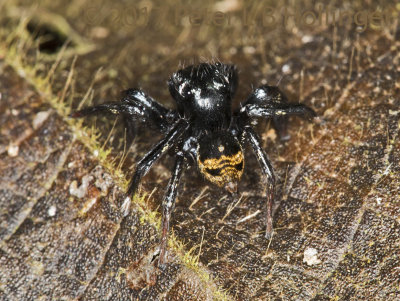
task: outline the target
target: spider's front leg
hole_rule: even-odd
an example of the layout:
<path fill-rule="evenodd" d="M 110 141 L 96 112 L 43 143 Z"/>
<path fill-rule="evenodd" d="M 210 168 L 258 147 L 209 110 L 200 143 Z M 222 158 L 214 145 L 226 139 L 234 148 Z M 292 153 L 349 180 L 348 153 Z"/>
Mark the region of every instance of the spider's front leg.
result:
<path fill-rule="evenodd" d="M 261 146 L 260 139 L 254 130 L 251 125 L 251 121 L 256 117 L 272 118 L 279 133 L 282 139 L 286 139 L 289 137 L 286 132 L 286 125 L 282 125 L 281 122 L 286 121 L 288 115 L 298 115 L 307 119 L 311 119 L 317 115 L 313 110 L 304 104 L 287 102 L 285 95 L 280 91 L 278 87 L 265 85 L 256 89 L 249 97 L 240 109 L 235 112 L 235 116 L 237 124 L 251 145 L 261 166 L 263 173 L 267 178 L 268 182 L 267 187 L 267 221 L 266 238 L 270 237 L 272 233 L 272 204 L 274 200 L 275 190 L 275 178 L 272 167 L 265 152 Z"/>
<path fill-rule="evenodd" d="M 271 163 L 270 163 L 266 153 L 261 145 L 260 138 L 251 126 L 246 126 L 243 132 L 245 136 L 250 144 L 255 154 L 260 165 L 262 171 L 264 175 L 267 179 L 267 197 L 266 228 L 266 238 L 271 238 L 273 229 L 272 222 L 272 205 L 274 200 L 275 192 L 275 177 Z"/>
<path fill-rule="evenodd" d="M 248 98 L 241 109 L 237 113 L 242 122 L 248 124 L 248 119 L 256 117 L 272 118 L 275 128 L 278 132 L 282 140 L 287 140 L 291 137 L 287 133 L 287 117 L 291 115 L 297 115 L 310 120 L 317 115 L 312 109 L 305 105 L 300 103 L 289 103 L 285 95 L 281 92 L 279 88 L 275 86 L 264 85 L 254 90 L 252 94 Z"/>
<path fill-rule="evenodd" d="M 136 192 L 141 179 L 148 171 L 155 162 L 159 158 L 175 144 L 188 127 L 187 121 L 183 119 L 179 119 L 174 125 L 162 140 L 158 142 L 156 146 L 145 155 L 138 163 L 133 177 L 129 185 L 128 192 L 129 195 L 137 193 Z"/>
<path fill-rule="evenodd" d="M 128 195 L 135 194 L 141 179 L 148 171 L 158 158 L 159 158 L 178 141 L 182 134 L 186 131 L 188 124 L 184 119 L 179 119 L 163 139 L 149 152 L 145 156 L 137 165 L 135 172 L 128 189 Z M 174 170 L 171 178 L 169 182 L 163 202 L 162 231 L 160 243 L 160 248 L 159 267 L 162 268 L 165 263 L 165 258 L 171 213 L 174 209 L 178 183 L 182 173 L 184 164 L 184 156 L 178 153 L 176 159 Z"/>
<path fill-rule="evenodd" d="M 139 183 L 142 178 L 156 161 L 159 158 L 168 151 L 171 147 L 175 145 L 183 133 L 187 130 L 188 124 L 186 120 L 180 118 L 174 125 L 163 139 L 150 151 L 143 158 L 137 165 L 134 175 L 130 183 L 128 190 L 129 195 L 135 194 L 138 188 Z M 183 170 L 184 158 L 182 155 L 178 154 L 176 160 L 174 171 L 171 178 L 164 198 L 163 205 L 162 232 L 160 246 L 160 250 L 159 267 L 162 268 L 165 262 L 165 257 L 169 228 L 170 217 L 174 207 L 178 184 Z"/>
<path fill-rule="evenodd" d="M 122 93 L 122 97 L 120 101 L 101 104 L 96 106 L 88 107 L 70 114 L 70 117 L 79 118 L 92 115 L 101 114 L 110 114 L 119 115 L 122 117 L 126 131 L 127 150 L 131 146 L 135 133 L 135 122 L 139 121 L 144 122 L 150 122 L 160 129 L 160 131 L 164 133 L 171 127 L 171 120 L 174 121 L 178 117 L 174 115 L 173 111 L 169 110 L 144 93 L 145 92 L 135 89 L 128 89 Z"/>
<path fill-rule="evenodd" d="M 174 168 L 173 173 L 168 185 L 164 198 L 162 205 L 163 209 L 162 221 L 161 225 L 162 229 L 161 228 L 160 251 L 159 260 L 158 264 L 159 268 L 163 268 L 165 264 L 166 258 L 166 251 L 169 231 L 171 215 L 174 209 L 178 186 L 183 170 L 185 164 L 183 155 L 178 154 L 176 159 Z"/>

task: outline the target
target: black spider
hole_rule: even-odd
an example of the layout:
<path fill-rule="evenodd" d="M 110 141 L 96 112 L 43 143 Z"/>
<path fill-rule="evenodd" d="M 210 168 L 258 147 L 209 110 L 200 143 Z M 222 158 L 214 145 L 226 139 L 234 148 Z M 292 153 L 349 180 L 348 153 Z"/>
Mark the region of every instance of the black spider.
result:
<path fill-rule="evenodd" d="M 289 103 L 278 87 L 265 85 L 255 89 L 238 110 L 232 112 L 231 105 L 237 86 L 238 79 L 236 66 L 219 63 L 213 64 L 202 63 L 196 66 L 189 66 L 174 73 L 168 81 L 169 91 L 176 103 L 178 110 L 169 110 L 141 91 L 134 89 L 126 90 L 120 102 L 113 102 L 87 108 L 71 114 L 72 117 L 81 117 L 97 113 L 109 113 L 122 115 L 127 132 L 127 147 L 131 145 L 135 133 L 134 121 L 152 122 L 165 136 L 139 162 L 128 189 L 128 195 L 136 193 L 140 180 L 157 160 L 169 149 L 176 147 L 176 162 L 163 201 L 162 230 L 160 248 L 159 266 L 165 265 L 165 254 L 171 214 L 174 208 L 178 184 L 186 164 L 196 162 L 201 174 L 211 182 L 233 193 L 237 193 L 237 183 L 241 177 L 244 167 L 243 149 L 246 142 L 250 144 L 256 155 L 263 173 L 267 179 L 267 200 L 266 237 L 269 238 L 272 233 L 272 222 L 271 209 L 275 191 L 275 178 L 272 167 L 264 150 L 261 146 L 260 139 L 252 127 L 257 117 L 272 118 L 276 129 L 287 138 L 285 123 L 286 115 L 299 115 L 311 119 L 316 113 L 306 105 Z"/>

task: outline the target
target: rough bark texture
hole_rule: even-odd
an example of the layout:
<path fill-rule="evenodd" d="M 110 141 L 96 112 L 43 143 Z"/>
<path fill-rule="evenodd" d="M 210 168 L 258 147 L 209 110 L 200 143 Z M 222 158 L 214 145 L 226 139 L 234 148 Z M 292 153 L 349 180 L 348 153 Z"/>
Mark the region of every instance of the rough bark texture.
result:
<path fill-rule="evenodd" d="M 123 1 L 92 3 L 78 0 L 66 6 L 62 1 L 43 1 L 34 7 L 14 0 L 1 3 L 0 78 L 0 300 L 309 300 L 400 300 L 400 103 L 399 6 L 391 3 L 382 4 L 381 9 L 392 14 L 380 28 L 370 26 L 361 33 L 354 20 L 334 25 L 325 23 L 308 26 L 298 22 L 267 27 L 260 18 L 272 6 L 277 17 L 283 8 L 290 12 L 317 10 L 319 6 L 309 1 L 276 5 L 235 1 L 211 2 L 203 1 L 184 6 L 153 2 L 127 4 Z M 160 161 L 143 180 L 142 192 L 153 193 L 145 199 L 133 198 L 128 211 L 123 178 L 116 171 L 124 150 L 124 133 L 118 120 L 102 118 L 84 120 L 85 128 L 67 118 L 68 109 L 76 107 L 86 97 L 96 103 L 118 98 L 121 89 L 140 87 L 165 105 L 173 107 L 165 82 L 180 64 L 196 63 L 200 58 L 212 58 L 236 64 L 241 72 L 236 104 L 244 100 L 254 85 L 278 83 L 292 101 L 301 100 L 315 109 L 320 117 L 313 125 L 298 119 L 290 120 L 290 141 L 282 143 L 263 121 L 258 128 L 269 156 L 279 178 L 278 195 L 274 208 L 274 237 L 265 241 L 263 180 L 255 158 L 248 149 L 244 176 L 239 188 L 243 197 L 238 201 L 202 179 L 194 167 L 186 171 L 180 186 L 172 227 L 174 233 L 167 268 L 162 272 L 154 270 L 153 264 L 158 245 L 157 213 L 172 165 L 171 155 Z M 122 173 L 129 179 L 136 161 L 162 136 L 144 125 L 122 165 Z M 188 18 L 188 13 L 201 12 L 208 18 L 222 9 L 228 17 L 221 26 L 208 19 L 198 26 Z M 335 9 L 356 13 L 377 8 L 360 2 L 335 3 Z M 89 134 L 94 123 L 102 134 L 95 143 Z"/>

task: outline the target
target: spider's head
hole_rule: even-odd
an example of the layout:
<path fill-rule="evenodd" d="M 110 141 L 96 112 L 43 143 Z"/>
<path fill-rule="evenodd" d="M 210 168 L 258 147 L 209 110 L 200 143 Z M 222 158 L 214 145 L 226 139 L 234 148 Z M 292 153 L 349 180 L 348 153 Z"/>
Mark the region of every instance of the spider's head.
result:
<path fill-rule="evenodd" d="M 244 158 L 241 146 L 236 138 L 229 131 L 218 131 L 201 137 L 199 141 L 197 155 L 197 161 L 200 171 L 206 179 L 215 184 L 226 189 L 231 192 L 236 192 L 238 182 L 242 175 L 244 166 Z"/>

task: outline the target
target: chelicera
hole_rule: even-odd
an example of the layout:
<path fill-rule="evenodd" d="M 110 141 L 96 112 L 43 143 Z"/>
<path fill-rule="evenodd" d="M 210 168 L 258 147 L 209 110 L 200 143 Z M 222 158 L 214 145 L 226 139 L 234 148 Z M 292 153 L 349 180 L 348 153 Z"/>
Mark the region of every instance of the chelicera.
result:
<path fill-rule="evenodd" d="M 176 148 L 175 163 L 162 205 L 162 229 L 160 245 L 159 267 L 165 266 L 166 258 L 166 249 L 171 215 L 175 205 L 178 183 L 187 164 L 196 164 L 200 172 L 208 181 L 232 193 L 237 193 L 237 184 L 244 172 L 244 146 L 249 143 L 255 154 L 267 183 L 266 208 L 266 238 L 270 237 L 273 231 L 271 210 L 274 199 L 276 181 L 272 167 L 265 151 L 261 146 L 260 138 L 252 126 L 258 118 L 271 118 L 282 139 L 287 138 L 285 121 L 289 115 L 298 115 L 312 120 L 316 113 L 306 105 L 299 103 L 289 103 L 283 93 L 275 86 L 263 85 L 254 90 L 238 109 L 233 111 L 231 105 L 238 83 L 238 74 L 235 66 L 219 63 L 211 64 L 204 63 L 197 65 L 192 65 L 173 73 L 168 82 L 169 91 L 176 104 L 176 110 L 168 109 L 140 90 L 136 89 L 127 89 L 120 101 L 101 104 L 71 113 L 71 117 L 82 117 L 95 114 L 106 113 L 121 115 L 127 132 L 127 146 L 130 146 L 135 135 L 135 122 L 153 123 L 164 136 L 138 163 L 127 192 L 130 196 L 136 193 L 141 179 L 158 159 L 170 149 Z"/>

